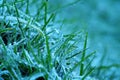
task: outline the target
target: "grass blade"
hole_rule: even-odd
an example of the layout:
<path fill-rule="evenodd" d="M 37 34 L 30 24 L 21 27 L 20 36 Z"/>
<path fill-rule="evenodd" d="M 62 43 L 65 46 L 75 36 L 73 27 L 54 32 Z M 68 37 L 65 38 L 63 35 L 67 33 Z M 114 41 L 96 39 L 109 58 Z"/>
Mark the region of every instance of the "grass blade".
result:
<path fill-rule="evenodd" d="M 84 62 L 85 58 L 86 51 L 87 41 L 88 33 L 86 33 L 84 45 L 83 49 L 84 51 L 82 53 L 82 60 L 80 61 Z M 83 71 L 84 69 L 84 64 L 82 63 L 80 67 L 80 74 L 81 76 L 85 73 Z"/>

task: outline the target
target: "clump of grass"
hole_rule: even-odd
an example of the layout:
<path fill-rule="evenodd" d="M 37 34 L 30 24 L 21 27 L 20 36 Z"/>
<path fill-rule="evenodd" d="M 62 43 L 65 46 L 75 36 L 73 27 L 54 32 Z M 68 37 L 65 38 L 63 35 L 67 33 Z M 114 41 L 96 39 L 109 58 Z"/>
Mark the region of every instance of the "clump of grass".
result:
<path fill-rule="evenodd" d="M 93 52 L 89 54 L 86 53 L 87 47 L 87 35 L 89 34 L 86 34 L 84 42 L 84 45 L 79 45 L 80 41 L 82 44 L 82 42 L 80 38 L 85 35 L 84 34 L 83 32 L 79 32 L 73 33 L 67 35 L 63 35 L 61 31 L 59 29 L 55 29 L 53 22 L 53 18 L 55 18 L 55 17 L 54 13 L 48 13 L 48 1 L 40 1 L 40 5 L 41 4 L 34 15 L 30 13 L 30 4 L 35 1 L 34 0 L 30 2 L 29 0 L 22 0 L 10 2 L 9 3 L 5 0 L 3 0 L 2 4 L 0 6 L 0 15 L 1 13 L 0 20 L 0 78 L 4 80 L 74 80 L 78 79 L 78 80 L 82 79 L 83 80 L 87 79 L 87 78 L 94 69 L 94 68 L 91 67 L 92 60 L 93 60 L 92 56 L 93 56 L 95 52 Z M 83 46 L 83 49 L 80 49 L 81 46 Z M 21 4 L 26 4 L 24 5 Z"/>

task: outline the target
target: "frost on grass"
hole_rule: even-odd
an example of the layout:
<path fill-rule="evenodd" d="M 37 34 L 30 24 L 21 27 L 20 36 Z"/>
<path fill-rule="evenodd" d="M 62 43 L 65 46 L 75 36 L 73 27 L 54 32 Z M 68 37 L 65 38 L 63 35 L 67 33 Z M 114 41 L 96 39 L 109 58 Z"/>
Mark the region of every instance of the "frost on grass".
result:
<path fill-rule="evenodd" d="M 88 60 L 91 59 L 92 53 L 86 55 L 86 56 L 82 57 L 83 54 L 85 54 L 86 47 L 82 49 L 81 44 L 79 43 L 85 43 L 85 40 L 80 36 L 84 36 L 84 32 L 77 32 L 65 35 L 60 31 L 58 23 L 57 24 L 52 21 L 53 17 L 53 13 L 48 14 L 46 10 L 47 4 L 47 2 L 42 1 L 41 4 L 41 8 L 37 11 L 41 10 L 43 13 L 39 14 L 43 16 L 40 16 L 38 14 L 33 16 L 34 15 L 27 14 L 30 12 L 25 12 L 21 10 L 25 7 L 20 4 L 19 6 L 23 7 L 23 8 L 16 6 L 17 2 L 12 4 L 8 4 L 6 1 L 4 4 L 0 9 L 1 14 L 0 19 L 0 55 L 3 55 L 3 57 L 0 57 L 0 68 L 0 77 L 7 80 L 34 80 L 38 79 L 49 80 L 71 80 L 82 79 L 84 76 L 84 79 L 88 77 L 89 71 L 87 68 L 91 68 L 91 63 L 87 65 L 86 63 L 90 61 Z M 85 64 L 84 65 L 83 69 L 86 68 L 85 74 L 81 76 L 79 75 L 80 71 L 80 66 L 81 64 Z M 40 19 L 36 18 L 40 17 Z M 7 73 L 3 72 L 7 71 Z"/>

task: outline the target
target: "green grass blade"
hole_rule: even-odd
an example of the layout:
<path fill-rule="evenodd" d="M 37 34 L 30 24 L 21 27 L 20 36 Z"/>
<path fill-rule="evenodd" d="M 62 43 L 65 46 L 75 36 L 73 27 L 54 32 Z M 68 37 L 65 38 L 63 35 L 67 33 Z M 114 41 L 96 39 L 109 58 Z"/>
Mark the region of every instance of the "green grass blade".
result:
<path fill-rule="evenodd" d="M 16 12 L 18 24 L 18 26 L 22 34 L 22 37 L 25 37 L 25 35 L 22 29 L 19 18 L 20 16 L 20 15 L 15 2 L 14 1 L 14 5 Z"/>
<path fill-rule="evenodd" d="M 81 58 L 82 63 L 80 67 L 80 74 L 81 76 L 85 73 L 83 71 L 84 69 L 84 63 L 83 63 L 85 59 L 86 50 L 87 42 L 88 33 L 86 33 L 84 44 L 83 50 L 84 50 L 82 53 L 82 60 Z"/>
<path fill-rule="evenodd" d="M 46 27 L 50 21 L 51 19 L 52 21 L 52 17 L 53 19 L 55 15 L 53 14 L 51 14 L 49 18 L 44 25 L 42 29 L 43 30 L 45 30 Z"/>
<path fill-rule="evenodd" d="M 87 72 L 88 68 L 92 66 L 91 65 L 94 59 L 94 56 L 88 63 L 85 68 L 84 71 L 85 72 Z"/>
<path fill-rule="evenodd" d="M 86 77 L 92 73 L 92 72 L 95 68 L 96 67 L 92 68 L 83 76 L 82 80 L 85 80 Z"/>
<path fill-rule="evenodd" d="M 26 3 L 27 3 L 26 10 L 26 14 L 29 14 L 29 0 L 27 0 Z"/>
<path fill-rule="evenodd" d="M 69 57 L 66 58 L 66 60 L 70 59 L 78 55 L 84 51 L 85 50 L 81 51 L 80 49 L 80 51 L 74 54 Z"/>
<path fill-rule="evenodd" d="M 48 37 L 49 36 L 45 35 L 45 40 L 47 53 L 46 61 L 48 66 L 48 70 L 49 72 L 52 66 L 52 60 L 50 48 L 49 43 Z"/>

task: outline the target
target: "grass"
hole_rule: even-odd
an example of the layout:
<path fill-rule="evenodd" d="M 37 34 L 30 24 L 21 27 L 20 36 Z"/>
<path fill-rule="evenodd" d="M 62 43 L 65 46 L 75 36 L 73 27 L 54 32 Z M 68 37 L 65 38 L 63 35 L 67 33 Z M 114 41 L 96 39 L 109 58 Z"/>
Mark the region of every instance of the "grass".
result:
<path fill-rule="evenodd" d="M 20 1 L 14 0 L 15 1 L 9 3 L 5 0 L 3 0 L 2 4 L 0 6 L 0 79 L 3 80 L 81 80 L 86 80 L 88 76 L 89 78 L 91 73 L 95 68 L 92 68 L 91 63 L 92 63 L 95 52 L 89 53 L 85 52 L 87 51 L 87 36 L 89 35 L 83 32 L 77 32 L 65 35 L 59 30 L 59 26 L 55 27 L 51 25 L 56 24 L 54 23 L 55 13 L 48 13 L 48 1 L 42 0 L 44 1 L 40 1 L 40 5 L 41 4 L 34 15 L 30 13 L 30 5 L 33 3 L 28 0 L 18 0 Z M 81 36 L 84 36 L 84 39 L 80 39 Z M 80 43 L 84 43 L 83 45 L 79 45 Z M 83 50 L 79 48 L 83 46 Z M 21 5 L 24 4 L 26 5 Z"/>

